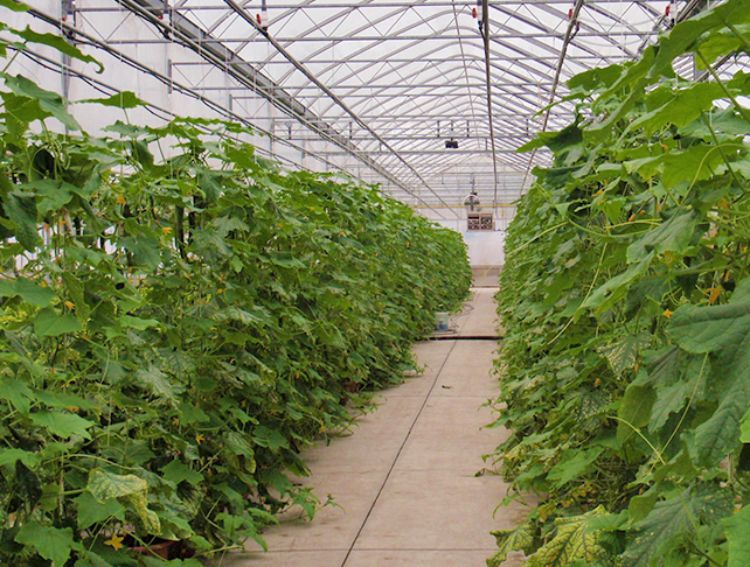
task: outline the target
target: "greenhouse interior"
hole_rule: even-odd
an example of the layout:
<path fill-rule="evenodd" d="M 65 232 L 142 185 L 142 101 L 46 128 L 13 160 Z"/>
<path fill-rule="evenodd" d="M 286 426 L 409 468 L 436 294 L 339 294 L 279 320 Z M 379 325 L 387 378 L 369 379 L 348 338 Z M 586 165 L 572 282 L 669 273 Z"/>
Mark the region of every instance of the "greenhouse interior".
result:
<path fill-rule="evenodd" d="M 0 565 L 68 567 L 682 567 L 750 567 L 750 0 L 26 0 L 0 0 L 0 440 Z"/>

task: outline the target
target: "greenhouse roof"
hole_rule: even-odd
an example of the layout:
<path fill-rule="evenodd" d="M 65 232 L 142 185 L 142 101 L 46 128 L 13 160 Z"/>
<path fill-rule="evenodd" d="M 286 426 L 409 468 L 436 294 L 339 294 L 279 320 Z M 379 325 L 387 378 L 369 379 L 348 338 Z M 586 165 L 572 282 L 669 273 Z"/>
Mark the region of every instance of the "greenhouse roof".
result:
<path fill-rule="evenodd" d="M 699 2 L 592 0 L 489 0 L 486 5 L 448 0 L 418 2 L 398 0 L 178 0 L 167 5 L 163 0 L 79 0 L 75 3 L 76 27 L 115 53 L 130 53 L 142 66 L 144 52 L 158 44 L 178 44 L 181 50 L 169 51 L 168 77 L 201 93 L 203 97 L 241 113 L 283 145 L 292 145 L 325 164 L 382 185 L 386 191 L 415 205 L 453 208 L 472 187 L 486 203 L 508 203 L 518 198 L 530 167 L 547 159 L 545 153 L 519 154 L 514 150 L 543 128 L 556 129 L 569 121 L 571 106 L 564 103 L 552 107 L 548 114 L 539 111 L 565 94 L 565 80 L 586 69 L 631 59 L 669 25 L 671 18 L 693 12 Z M 487 43 L 479 25 L 484 8 L 487 14 Z"/>

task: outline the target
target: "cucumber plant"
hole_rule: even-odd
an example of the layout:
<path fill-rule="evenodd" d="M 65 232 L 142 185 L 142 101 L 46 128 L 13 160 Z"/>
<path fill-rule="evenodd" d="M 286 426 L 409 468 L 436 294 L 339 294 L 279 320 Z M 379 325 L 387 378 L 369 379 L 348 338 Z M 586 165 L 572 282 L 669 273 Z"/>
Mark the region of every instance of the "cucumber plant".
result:
<path fill-rule="evenodd" d="M 511 429 L 510 437 L 498 447 L 496 455 L 516 494 L 530 491 L 544 495 L 522 527 L 496 533 L 500 550 L 487 564 L 500 565 L 511 549 L 524 549 L 530 566 L 567 565 L 680 566 L 747 565 L 750 560 L 750 459 L 750 353 L 748 307 L 750 303 L 750 148 L 746 140 L 750 132 L 748 53 L 750 49 L 750 2 L 730 0 L 674 27 L 636 61 L 587 71 L 569 80 L 570 96 L 577 109 L 570 125 L 560 131 L 541 134 L 521 151 L 547 146 L 554 157 L 550 167 L 536 169 L 536 182 L 522 200 L 508 235 L 498 310 L 508 331 L 497 366 L 501 384 L 497 425 Z"/>
<path fill-rule="evenodd" d="M 312 518 L 319 500 L 294 478 L 307 474 L 300 450 L 352 423 L 351 401 L 374 389 L 399 382 L 412 365 L 411 344 L 433 329 L 435 311 L 456 309 L 467 296 L 471 275 L 460 234 L 437 226 L 372 187 L 323 174 L 285 171 L 257 155 L 236 123 L 183 117 L 151 128 L 117 120 L 99 136 L 83 132 L 70 111 L 74 104 L 98 105 L 110 113 L 144 104 L 131 92 L 73 104 L 22 76 L 3 72 L 0 90 L 0 555 L 0 563 L 85 567 L 160 563 L 156 551 L 167 548 L 176 565 L 199 565 L 198 560 L 242 545 L 249 537 L 265 548 L 261 532 L 286 507 L 297 504 Z M 55 47 L 86 63 L 97 63 L 57 36 L 0 26 L 4 34 L 16 38 L 0 43 L 0 57 L 31 42 Z M 24 9 L 14 1 L 0 0 L 4 8 Z M 63 124 L 71 134 L 56 133 Z"/>

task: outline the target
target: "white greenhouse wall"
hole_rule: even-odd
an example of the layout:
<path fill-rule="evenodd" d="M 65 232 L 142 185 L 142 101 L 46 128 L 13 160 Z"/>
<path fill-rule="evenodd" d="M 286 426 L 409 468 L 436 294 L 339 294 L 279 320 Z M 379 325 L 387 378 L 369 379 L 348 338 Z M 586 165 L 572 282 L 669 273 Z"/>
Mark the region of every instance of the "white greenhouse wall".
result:
<path fill-rule="evenodd" d="M 457 231 L 461 233 L 468 247 L 470 265 L 475 266 L 502 266 L 504 262 L 504 246 L 506 229 L 515 212 L 515 208 L 509 206 L 498 209 L 495 231 L 468 231 L 465 215 L 463 208 L 454 209 L 459 216 L 448 214 L 443 215 L 451 218 L 439 218 L 436 212 L 428 209 L 420 211 L 426 216 L 446 227 Z"/>

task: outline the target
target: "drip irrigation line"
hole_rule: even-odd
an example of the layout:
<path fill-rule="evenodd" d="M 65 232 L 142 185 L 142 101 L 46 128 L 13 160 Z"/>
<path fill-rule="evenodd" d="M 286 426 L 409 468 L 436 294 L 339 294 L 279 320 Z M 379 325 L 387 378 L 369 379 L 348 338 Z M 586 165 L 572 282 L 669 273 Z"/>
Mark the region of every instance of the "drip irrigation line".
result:
<path fill-rule="evenodd" d="M 503 340 L 505 337 L 501 335 L 449 335 L 432 335 L 426 340 L 433 341 L 488 341 L 497 342 Z"/>

